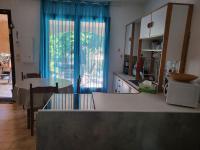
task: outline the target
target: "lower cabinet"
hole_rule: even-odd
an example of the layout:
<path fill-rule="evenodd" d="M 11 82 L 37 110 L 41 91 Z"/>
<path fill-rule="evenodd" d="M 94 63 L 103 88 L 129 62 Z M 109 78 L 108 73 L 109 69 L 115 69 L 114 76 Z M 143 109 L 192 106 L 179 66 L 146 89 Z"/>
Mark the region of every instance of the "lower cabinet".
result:
<path fill-rule="evenodd" d="M 116 93 L 134 93 L 132 94 L 137 93 L 139 92 L 134 88 L 132 87 L 119 77 L 116 75 L 114 75 L 113 86 L 113 92 Z"/>
<path fill-rule="evenodd" d="M 113 92 L 116 93 L 120 93 L 122 84 L 122 81 L 118 76 L 114 75 L 113 86 Z"/>

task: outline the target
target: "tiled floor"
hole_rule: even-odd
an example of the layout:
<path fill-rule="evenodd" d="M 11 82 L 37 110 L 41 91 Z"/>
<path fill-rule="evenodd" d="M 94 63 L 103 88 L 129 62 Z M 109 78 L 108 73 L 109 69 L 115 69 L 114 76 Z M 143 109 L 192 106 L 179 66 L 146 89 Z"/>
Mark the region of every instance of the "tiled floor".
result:
<path fill-rule="evenodd" d="M 17 108 L 15 104 L 0 104 L 0 150 L 35 150 L 35 136 L 33 137 L 30 136 L 30 129 L 29 131 L 26 127 L 26 111 L 25 111 L 21 108 Z"/>
<path fill-rule="evenodd" d="M 0 97 L 4 97 L 11 98 L 12 96 L 12 91 L 11 93 L 12 87 L 12 83 L 8 83 L 8 80 L 4 80 L 0 79 Z"/>

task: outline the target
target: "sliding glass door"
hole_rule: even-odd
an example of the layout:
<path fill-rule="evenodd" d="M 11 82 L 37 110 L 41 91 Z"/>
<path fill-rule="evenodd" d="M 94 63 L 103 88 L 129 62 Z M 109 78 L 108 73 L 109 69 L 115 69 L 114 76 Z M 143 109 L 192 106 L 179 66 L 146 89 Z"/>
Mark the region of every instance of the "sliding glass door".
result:
<path fill-rule="evenodd" d="M 49 76 L 52 78 L 56 78 L 65 79 L 71 81 L 73 84 L 74 78 L 74 30 L 74 22 L 73 20 L 55 19 L 50 19 L 49 22 Z"/>
<path fill-rule="evenodd" d="M 80 22 L 80 71 L 81 83 L 80 88 L 81 86 L 81 91 L 100 91 L 103 87 L 103 82 L 104 78 L 103 74 L 104 68 L 104 61 L 105 55 L 104 51 L 105 47 L 105 22 L 102 21 L 97 19 L 82 19 Z"/>
<path fill-rule="evenodd" d="M 49 28 L 48 26 L 49 31 L 47 32 L 48 36 L 48 58 L 49 62 L 48 71 L 49 77 L 54 78 L 58 78 L 65 79 L 71 81 L 76 88 L 76 82 L 79 76 L 81 77 L 81 81 L 80 86 L 81 92 L 102 91 L 104 84 L 105 76 L 104 78 L 105 58 L 105 31 L 106 25 L 104 21 L 102 20 L 91 18 L 93 19 L 78 19 L 78 21 L 69 20 L 65 19 L 56 18 L 54 19 L 49 19 Z"/>

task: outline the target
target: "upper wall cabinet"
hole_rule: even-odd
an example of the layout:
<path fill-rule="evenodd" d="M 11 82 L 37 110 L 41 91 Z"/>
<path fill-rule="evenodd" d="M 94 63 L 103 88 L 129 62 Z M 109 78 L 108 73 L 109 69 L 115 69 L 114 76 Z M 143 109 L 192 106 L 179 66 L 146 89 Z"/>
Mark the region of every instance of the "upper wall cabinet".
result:
<path fill-rule="evenodd" d="M 141 25 L 140 38 L 143 39 L 156 37 L 161 36 L 163 36 L 165 27 L 166 17 L 167 10 L 167 6 L 165 7 L 163 7 L 160 9 L 142 18 Z"/>
<path fill-rule="evenodd" d="M 151 24 L 151 15 L 149 15 L 144 17 L 143 17 L 141 21 L 140 37 L 142 39 L 143 39 L 151 37 L 150 36 L 150 29 L 148 25 L 149 25 L 150 22 Z"/>
<path fill-rule="evenodd" d="M 138 47 L 138 54 L 136 72 L 136 80 L 151 80 L 157 83 L 159 90 L 161 91 L 163 86 L 163 82 L 168 74 L 172 71 L 180 73 L 185 73 L 185 67 L 190 36 L 190 31 L 192 19 L 193 9 L 193 5 L 189 4 L 173 3 L 169 3 L 165 5 L 146 16 L 142 18 L 141 22 L 140 37 Z"/>
<path fill-rule="evenodd" d="M 150 37 L 154 37 L 163 36 L 164 34 L 165 25 L 166 19 L 167 7 L 164 7 L 152 13 L 152 27 L 149 29 L 151 30 L 150 33 Z"/>

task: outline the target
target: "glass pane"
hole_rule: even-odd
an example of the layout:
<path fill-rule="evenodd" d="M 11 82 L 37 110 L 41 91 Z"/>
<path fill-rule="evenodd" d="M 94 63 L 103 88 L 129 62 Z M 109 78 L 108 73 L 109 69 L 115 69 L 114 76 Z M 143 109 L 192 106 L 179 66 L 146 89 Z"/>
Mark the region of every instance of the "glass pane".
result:
<path fill-rule="evenodd" d="M 72 82 L 73 82 L 74 70 L 74 21 L 66 20 L 50 20 L 49 23 L 49 60 L 50 62 L 49 63 L 50 77 L 55 78 L 67 79 L 68 80 Z"/>
<path fill-rule="evenodd" d="M 80 69 L 81 83 L 80 87 L 83 88 L 102 88 L 103 86 L 103 72 L 104 52 L 105 24 L 104 22 L 94 21 L 81 21 L 80 44 Z"/>

